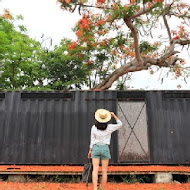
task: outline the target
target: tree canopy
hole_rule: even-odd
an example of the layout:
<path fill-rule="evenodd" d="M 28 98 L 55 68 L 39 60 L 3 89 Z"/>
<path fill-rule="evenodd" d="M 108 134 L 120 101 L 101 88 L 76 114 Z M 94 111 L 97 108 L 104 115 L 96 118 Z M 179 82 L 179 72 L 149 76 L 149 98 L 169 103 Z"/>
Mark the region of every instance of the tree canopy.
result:
<path fill-rule="evenodd" d="M 71 89 L 81 89 L 87 82 L 88 70 L 83 63 L 79 53 L 78 57 L 75 52 L 76 51 L 69 52 L 69 44 L 71 44 L 71 41 L 67 39 L 63 39 L 60 43 L 59 46 L 55 46 L 53 50 L 46 52 L 43 53 L 41 57 L 44 70 L 47 73 L 46 78 L 48 80 L 48 84 L 49 88 L 56 90 Z"/>
<path fill-rule="evenodd" d="M 15 20 L 7 10 L 5 10 L 5 14 L 0 17 L 0 45 L 1 43 L 0 50 L 0 89 L 14 89 L 34 86 L 34 81 L 39 79 L 40 75 L 40 72 L 38 68 L 40 62 L 37 57 L 37 54 L 39 50 L 40 43 L 28 37 L 25 33 L 27 29 L 23 25 L 19 25 L 15 28 L 14 22 Z M 18 16 L 17 19 L 23 19 L 22 16 Z"/>
<path fill-rule="evenodd" d="M 190 43 L 190 5 L 182 0 L 98 0 L 94 1 L 86 0 L 58 0 L 62 9 L 70 12 L 77 11 L 81 14 L 81 19 L 77 21 L 74 30 L 76 32 L 77 40 L 71 43 L 69 47 L 71 53 L 74 50 L 76 55 L 82 57 L 84 62 L 91 72 L 89 83 L 89 87 L 101 90 L 105 90 L 111 87 L 114 81 L 120 79 L 121 86 L 127 73 L 145 70 L 150 70 L 150 74 L 152 72 L 151 68 L 153 65 L 157 67 L 166 67 L 176 74 L 177 77 L 187 70 L 184 66 L 185 61 L 181 54 L 181 50 L 179 47 L 183 48 L 184 47 L 188 48 Z"/>
<path fill-rule="evenodd" d="M 80 89 L 83 84 L 87 83 L 88 71 L 87 66 L 85 68 L 82 60 L 80 56 L 76 56 L 74 51 L 69 53 L 69 44 L 71 44 L 70 40 L 63 39 L 61 43 L 57 46 L 50 50 L 42 46 L 43 40 L 42 38 L 42 43 L 31 38 L 27 34 L 27 29 L 23 25 L 19 25 L 17 21 L 24 19 L 21 15 L 14 19 L 8 10 L 5 10 L 4 14 L 0 16 L 0 89 L 3 90 L 7 89 L 24 90 L 62 90 L 75 88 L 76 89 Z M 62 52 L 66 52 L 65 54 Z"/>

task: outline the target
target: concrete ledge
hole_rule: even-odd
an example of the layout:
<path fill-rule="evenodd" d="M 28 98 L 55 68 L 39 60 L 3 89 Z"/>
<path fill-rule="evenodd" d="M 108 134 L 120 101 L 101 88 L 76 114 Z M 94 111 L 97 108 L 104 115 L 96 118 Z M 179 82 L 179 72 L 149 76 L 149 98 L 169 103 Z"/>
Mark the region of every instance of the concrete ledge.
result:
<path fill-rule="evenodd" d="M 24 175 L 9 175 L 8 177 L 8 181 L 17 182 L 25 182 L 26 180 Z"/>
<path fill-rule="evenodd" d="M 157 183 L 170 183 L 174 180 L 173 179 L 172 173 L 168 173 L 164 172 L 163 173 L 159 173 L 155 174 L 154 178 L 154 182 Z"/>

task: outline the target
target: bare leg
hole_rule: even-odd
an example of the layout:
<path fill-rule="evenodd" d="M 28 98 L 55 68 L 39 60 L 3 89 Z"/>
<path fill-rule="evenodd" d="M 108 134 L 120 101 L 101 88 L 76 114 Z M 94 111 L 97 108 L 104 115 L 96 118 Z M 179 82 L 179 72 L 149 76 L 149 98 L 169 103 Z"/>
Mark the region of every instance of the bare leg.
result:
<path fill-rule="evenodd" d="M 105 159 L 107 160 L 102 160 L 102 177 L 101 186 L 103 189 L 104 190 L 106 189 L 107 179 L 107 169 L 108 167 L 109 159 Z"/>
<path fill-rule="evenodd" d="M 93 186 L 93 190 L 97 190 L 98 177 L 98 173 L 99 167 L 100 159 L 94 158 L 92 158 L 93 167 L 92 178 Z"/>

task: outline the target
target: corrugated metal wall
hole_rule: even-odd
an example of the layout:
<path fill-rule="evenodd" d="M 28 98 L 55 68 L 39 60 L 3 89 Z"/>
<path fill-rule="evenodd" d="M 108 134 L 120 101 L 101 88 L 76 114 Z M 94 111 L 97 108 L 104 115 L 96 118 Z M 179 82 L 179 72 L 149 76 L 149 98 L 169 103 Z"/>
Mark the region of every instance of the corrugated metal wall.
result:
<path fill-rule="evenodd" d="M 156 164 L 190 164 L 190 145 L 189 147 L 190 141 L 190 91 L 163 91 L 151 92 L 151 91 L 146 93 L 147 105 L 148 122 L 149 130 L 149 139 L 150 151 L 151 163 Z"/>
<path fill-rule="evenodd" d="M 190 115 L 190 91 L 124 91 L 105 91 L 101 92 L 85 91 L 72 91 L 70 92 L 0 92 L 0 164 L 81 164 L 87 161 L 87 156 L 90 140 L 90 133 L 91 127 L 94 123 L 94 112 L 99 108 L 105 108 L 117 113 L 118 105 L 122 102 L 122 109 L 130 122 L 134 121 L 132 112 L 135 112 L 136 108 L 129 110 L 125 105 L 132 105 L 136 101 L 143 101 L 146 105 L 142 116 L 143 121 L 138 120 L 138 125 L 133 129 L 141 143 L 148 140 L 148 146 L 146 142 L 146 150 L 148 150 L 148 158 L 149 164 L 190 164 L 190 145 L 189 147 L 190 127 L 189 121 Z M 121 135 L 118 139 L 117 132 L 112 135 L 111 149 L 112 157 L 111 163 L 117 163 L 120 161 L 118 147 L 118 142 L 126 141 L 128 135 L 126 131 L 126 135 Z M 148 128 L 148 139 L 142 139 L 143 128 L 140 133 L 136 127 L 140 129 L 142 122 L 145 127 L 147 133 Z M 134 153 L 132 147 L 126 147 L 125 153 Z M 144 123 L 147 118 L 147 125 Z M 131 163 L 138 163 L 138 159 L 137 161 Z M 126 113 L 130 110 L 130 114 Z"/>
<path fill-rule="evenodd" d="M 105 108 L 110 110 L 116 112 L 116 103 L 117 96 L 116 92 L 91 92 L 86 91 L 82 92 L 77 91 L 68 93 L 48 92 L 29 93 L 19 92 L 5 92 L 5 98 L 0 98 L 0 164 L 77 164 L 84 163 L 87 159 L 87 155 L 89 148 L 91 127 L 94 123 L 94 112 L 99 108 Z M 117 134 L 113 134 L 112 140 L 111 151 L 117 151 Z M 117 154 L 112 153 L 112 158 L 111 162 L 117 162 Z"/>
<path fill-rule="evenodd" d="M 190 91 L 130 91 L 125 91 L 121 92 L 118 92 L 118 98 L 125 104 L 132 103 L 136 104 L 136 101 L 145 100 L 146 106 L 147 119 L 148 131 L 148 136 L 149 154 L 150 158 L 149 160 L 149 164 L 190 164 L 190 120 Z M 126 109 L 127 105 L 124 109 L 126 117 L 129 122 L 132 117 L 127 116 L 134 112 L 134 116 L 138 110 L 134 109 Z M 127 154 L 135 154 L 135 145 L 129 152 L 127 149 L 130 149 L 130 143 L 126 149 L 126 157 L 131 156 Z M 122 144 L 122 141 L 126 141 L 128 135 L 126 132 L 126 136 L 120 135 L 118 141 L 119 144 Z M 137 137 L 144 136 L 139 133 L 134 131 Z M 146 134 L 143 140 L 142 137 L 140 142 L 146 141 Z M 125 161 L 122 157 L 122 161 L 129 162 L 128 158 Z M 143 129 L 140 129 L 141 133 L 143 133 Z M 147 133 L 145 129 L 144 127 L 144 133 Z M 136 137 L 135 141 L 138 145 Z M 142 163 L 137 161 L 136 161 L 136 163 Z M 125 129 L 128 126 L 124 126 Z M 141 127 L 139 124 L 139 128 Z"/>

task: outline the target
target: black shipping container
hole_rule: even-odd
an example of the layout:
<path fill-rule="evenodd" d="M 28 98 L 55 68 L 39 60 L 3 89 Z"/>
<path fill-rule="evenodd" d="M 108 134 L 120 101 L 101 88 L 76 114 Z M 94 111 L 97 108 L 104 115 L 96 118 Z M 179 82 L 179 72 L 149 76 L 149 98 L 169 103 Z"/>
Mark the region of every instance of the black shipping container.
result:
<path fill-rule="evenodd" d="M 76 91 L 54 92 L 13 92 L 0 92 L 0 164 L 83 164 L 87 159 L 90 141 L 90 133 L 91 127 L 94 123 L 94 112 L 99 108 L 104 108 L 117 113 L 124 125 L 122 129 L 113 133 L 110 147 L 112 158 L 109 162 L 113 164 L 127 163 L 166 164 L 190 164 L 190 149 L 189 144 L 190 128 L 189 124 L 190 112 L 190 91 L 91 91 Z"/>

